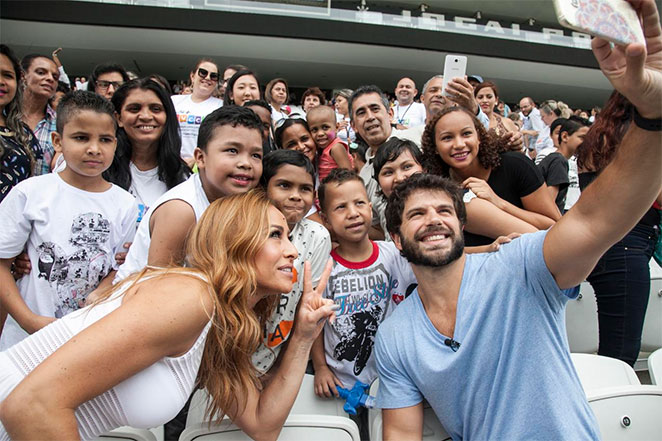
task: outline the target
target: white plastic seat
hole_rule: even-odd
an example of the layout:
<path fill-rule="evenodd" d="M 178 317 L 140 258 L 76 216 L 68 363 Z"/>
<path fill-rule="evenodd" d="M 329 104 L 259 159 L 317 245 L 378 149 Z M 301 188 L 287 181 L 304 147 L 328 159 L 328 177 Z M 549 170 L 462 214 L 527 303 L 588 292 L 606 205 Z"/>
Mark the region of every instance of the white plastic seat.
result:
<path fill-rule="evenodd" d="M 314 375 L 305 374 L 299 392 L 291 410 L 289 415 L 296 414 L 308 414 L 323 415 L 348 417 L 346 413 L 342 409 L 344 401 L 337 399 L 329 399 L 317 397 L 314 392 Z M 206 421 L 204 414 L 207 405 L 208 395 L 206 390 L 197 390 L 191 401 L 187 418 L 186 427 Z"/>
<path fill-rule="evenodd" d="M 658 440 L 662 433 L 662 387 L 637 385 L 635 386 L 625 386 L 596 390 L 587 394 L 588 401 L 597 419 L 603 441 Z"/>
<path fill-rule="evenodd" d="M 626 363 L 620 360 L 608 357 L 591 354 L 573 354 L 571 356 L 574 365 L 584 389 L 587 394 L 591 391 L 602 388 L 606 388 L 620 386 L 639 385 L 640 382 L 633 368 Z"/>
<path fill-rule="evenodd" d="M 597 305 L 593 288 L 589 283 L 585 281 L 580 286 L 580 295 L 575 299 L 569 300 L 566 307 L 566 328 L 569 346 L 571 353 L 584 353 L 593 354 L 598 352 L 598 324 Z"/>
<path fill-rule="evenodd" d="M 290 414 L 285 423 L 278 439 L 280 441 L 316 440 L 321 441 L 361 441 L 357 424 L 348 418 L 339 416 L 296 414 Z M 213 424 L 210 428 L 206 422 L 195 424 L 186 428 L 180 437 L 179 441 L 248 441 L 252 439 L 227 419 L 220 424 Z"/>
<path fill-rule="evenodd" d="M 149 430 L 132 428 L 132 427 L 125 426 L 113 430 L 107 433 L 101 435 L 94 441 L 157 441 L 156 435 Z"/>
<path fill-rule="evenodd" d="M 662 386 L 662 349 L 658 349 L 649 356 L 647 361 L 648 363 L 648 367 L 651 383 L 654 385 Z"/>
<path fill-rule="evenodd" d="M 641 350 L 645 352 L 653 352 L 662 347 L 662 269 L 652 258 L 650 262 L 651 278 L 651 286 L 642 335 L 642 339 Z"/>
<path fill-rule="evenodd" d="M 439 421 L 434 411 L 428 403 L 424 401 L 423 437 L 421 438 L 425 441 L 437 441 L 451 439 Z M 382 441 L 383 437 L 383 425 L 381 409 L 374 408 L 369 410 L 368 414 L 369 434 L 371 441 Z M 379 380 L 377 379 L 372 383 L 369 394 L 376 397 L 379 386 Z"/>

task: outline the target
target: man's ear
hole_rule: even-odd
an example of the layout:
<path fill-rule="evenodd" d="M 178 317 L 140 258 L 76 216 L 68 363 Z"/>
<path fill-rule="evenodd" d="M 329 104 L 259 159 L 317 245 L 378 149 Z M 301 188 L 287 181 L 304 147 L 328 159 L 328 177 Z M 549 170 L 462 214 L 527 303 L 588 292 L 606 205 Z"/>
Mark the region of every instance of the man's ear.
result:
<path fill-rule="evenodd" d="M 391 233 L 391 238 L 396 248 L 400 251 L 402 251 L 401 239 L 400 234 L 395 233 Z"/>
<path fill-rule="evenodd" d="M 60 153 L 62 153 L 61 139 L 61 135 L 56 131 L 52 132 L 51 133 L 51 139 L 53 147 L 55 152 Z"/>
<path fill-rule="evenodd" d="M 193 155 L 195 162 L 198 167 L 198 169 L 204 169 L 205 167 L 205 163 L 206 155 L 204 151 L 198 147 L 197 146 L 194 150 Z"/>

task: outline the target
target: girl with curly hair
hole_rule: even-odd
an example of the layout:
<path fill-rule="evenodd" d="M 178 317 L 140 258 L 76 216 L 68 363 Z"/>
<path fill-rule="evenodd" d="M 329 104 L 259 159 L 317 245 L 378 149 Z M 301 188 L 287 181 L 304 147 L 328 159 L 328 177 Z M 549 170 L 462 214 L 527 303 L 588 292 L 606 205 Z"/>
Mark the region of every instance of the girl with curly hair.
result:
<path fill-rule="evenodd" d="M 650 269 L 649 264 L 659 232 L 660 217 L 659 210 L 662 199 L 662 191 L 658 197 L 655 205 L 649 209 L 629 233 L 607 251 L 600 259 L 587 279 L 594 289 L 598 308 L 599 338 L 598 354 L 620 359 L 633 366 L 637 360 L 641 345 L 641 337 L 650 290 Z M 582 193 L 613 159 L 632 119 L 633 106 L 622 94 L 614 91 L 577 150 L 577 162 L 579 170 L 579 184 Z"/>
<path fill-rule="evenodd" d="M 492 132 L 488 132 L 472 113 L 461 107 L 452 107 L 443 110 L 427 124 L 422 139 L 424 166 L 428 172 L 451 178 L 480 198 L 488 201 L 503 211 L 539 229 L 549 228 L 561 215 L 545 187 L 543 178 L 533 162 L 519 152 L 509 151 L 507 138 L 501 137 Z M 491 242 L 491 238 L 466 232 L 465 239 L 467 245 L 484 245 Z"/>
<path fill-rule="evenodd" d="M 185 403 L 196 385 L 207 390 L 211 398 L 207 411 L 209 415 L 228 414 L 234 423 L 254 439 L 276 439 L 299 391 L 312 345 L 327 319 L 334 316 L 333 302 L 321 298 L 331 267 L 328 263 L 316 289 L 312 289 L 309 264 L 304 267 L 304 288 L 296 318 L 296 325 L 276 374 L 266 387 L 260 384 L 250 358 L 261 342 L 265 323 L 276 307 L 281 293 L 291 291 L 293 284 L 293 264 L 298 252 L 288 238 L 287 220 L 260 189 L 219 199 L 205 211 L 189 238 L 186 268 L 146 268 L 114 287 L 92 305 L 68 315 L 33 334 L 0 355 L 0 439 L 91 439 L 115 427 L 127 425 L 143 428 L 154 427 L 172 418 Z"/>

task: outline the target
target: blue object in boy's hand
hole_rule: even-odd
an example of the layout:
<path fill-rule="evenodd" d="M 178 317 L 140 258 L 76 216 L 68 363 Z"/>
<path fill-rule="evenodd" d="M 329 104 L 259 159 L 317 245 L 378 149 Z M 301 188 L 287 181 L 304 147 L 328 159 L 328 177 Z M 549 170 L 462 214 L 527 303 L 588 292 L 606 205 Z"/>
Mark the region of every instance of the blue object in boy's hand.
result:
<path fill-rule="evenodd" d="M 351 390 L 338 386 L 336 387 L 340 397 L 346 401 L 343 407 L 344 411 L 351 415 L 357 415 L 357 408 L 361 406 L 368 408 L 374 407 L 374 398 L 368 394 L 369 385 L 363 383 L 357 380 Z"/>

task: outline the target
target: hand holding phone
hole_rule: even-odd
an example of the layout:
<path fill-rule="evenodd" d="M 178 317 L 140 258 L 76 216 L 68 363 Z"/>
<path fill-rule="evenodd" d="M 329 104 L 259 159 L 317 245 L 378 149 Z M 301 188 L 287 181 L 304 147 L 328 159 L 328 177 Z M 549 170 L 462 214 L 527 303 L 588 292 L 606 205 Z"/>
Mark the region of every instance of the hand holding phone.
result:
<path fill-rule="evenodd" d="M 445 91 L 450 81 L 455 78 L 464 78 L 466 73 L 467 57 L 460 55 L 446 55 L 445 59 L 443 77 L 442 92 L 443 96 L 450 97 L 454 97 Z"/>
<path fill-rule="evenodd" d="M 559 23 L 565 27 L 599 37 L 620 45 L 626 45 L 632 43 L 640 43 L 645 44 L 644 36 L 639 18 L 632 6 L 625 0 L 554 0 L 554 5 Z"/>

